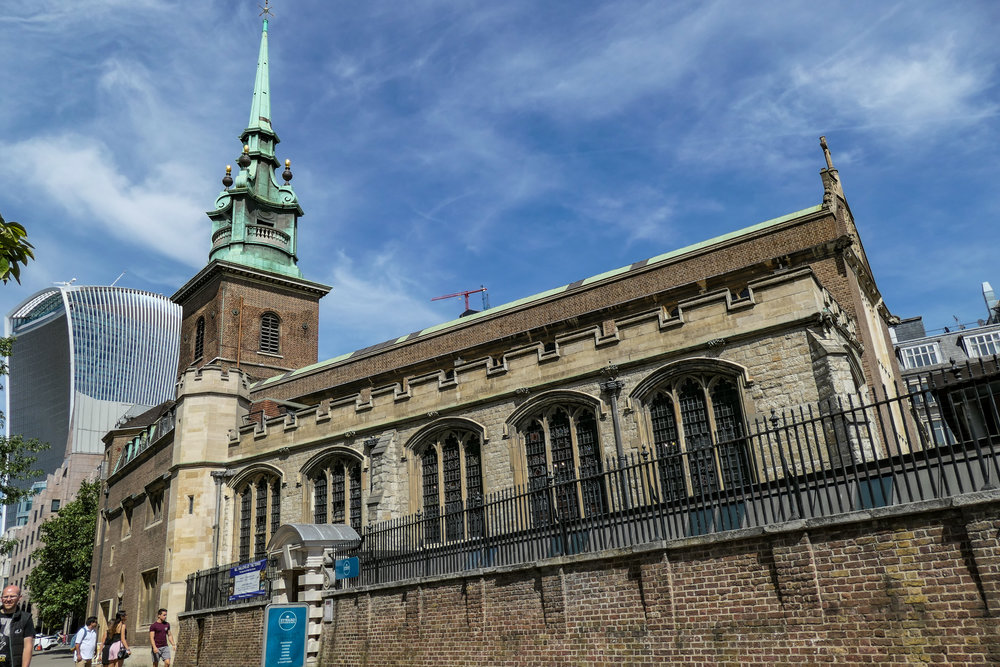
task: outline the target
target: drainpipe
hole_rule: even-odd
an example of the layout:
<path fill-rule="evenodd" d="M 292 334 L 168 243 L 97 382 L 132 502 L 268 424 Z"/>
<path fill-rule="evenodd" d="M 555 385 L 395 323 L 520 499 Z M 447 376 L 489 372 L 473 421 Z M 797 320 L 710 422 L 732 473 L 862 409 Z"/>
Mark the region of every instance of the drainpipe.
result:
<path fill-rule="evenodd" d="M 625 472 L 626 459 L 624 448 L 617 400 L 624 386 L 624 382 L 617 379 L 617 365 L 610 364 L 601 372 L 608 378 L 599 383 L 601 391 L 608 395 L 612 417 L 613 429 L 617 455 L 622 497 L 625 505 L 625 509 L 630 508 L 630 499 Z"/>
<path fill-rule="evenodd" d="M 110 490 L 105 475 L 102 470 L 101 478 L 104 498 L 104 506 L 103 511 L 98 514 L 98 529 L 96 532 L 102 536 L 100 543 L 98 561 L 99 565 L 97 571 L 93 599 L 93 604 L 89 615 L 98 616 L 100 592 L 101 573 L 104 566 L 104 547 L 107 537 L 105 533 L 105 518 L 109 501 L 108 499 Z M 108 462 L 102 461 L 101 468 L 103 469 Z"/>
<path fill-rule="evenodd" d="M 221 524 L 221 498 L 222 494 L 221 490 L 223 481 L 232 477 L 234 473 L 228 469 L 221 471 L 212 471 L 211 474 L 215 481 L 216 487 L 216 500 L 215 521 L 213 525 L 213 567 L 218 567 L 219 563 L 219 555 Z"/>

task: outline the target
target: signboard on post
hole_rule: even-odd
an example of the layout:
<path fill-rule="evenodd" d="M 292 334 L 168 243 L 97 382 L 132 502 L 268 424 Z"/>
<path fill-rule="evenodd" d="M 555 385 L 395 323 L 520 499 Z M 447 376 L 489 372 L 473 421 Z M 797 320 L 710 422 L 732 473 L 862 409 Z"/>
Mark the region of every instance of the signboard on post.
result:
<path fill-rule="evenodd" d="M 261 667 L 305 667 L 308 618 L 308 605 L 297 603 L 289 604 L 269 604 L 265 609 L 262 659 Z"/>
<path fill-rule="evenodd" d="M 229 569 L 231 579 L 229 601 L 264 595 L 267 593 L 266 586 L 266 575 L 267 559 L 263 559 Z"/>

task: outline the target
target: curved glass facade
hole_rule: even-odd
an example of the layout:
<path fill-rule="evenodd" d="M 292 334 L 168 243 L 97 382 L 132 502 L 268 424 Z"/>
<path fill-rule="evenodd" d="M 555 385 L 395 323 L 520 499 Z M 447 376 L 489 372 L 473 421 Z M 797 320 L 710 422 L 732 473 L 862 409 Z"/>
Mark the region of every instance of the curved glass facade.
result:
<path fill-rule="evenodd" d="M 67 456 L 76 453 L 103 454 L 102 436 L 125 415 L 132 415 L 174 398 L 180 339 L 181 307 L 162 295 L 119 287 L 65 285 L 41 291 L 11 311 L 6 318 L 6 335 L 17 337 L 11 362 L 7 396 L 8 431 L 49 442 L 52 448 L 40 455 L 38 464 L 47 474 L 55 470 Z"/>

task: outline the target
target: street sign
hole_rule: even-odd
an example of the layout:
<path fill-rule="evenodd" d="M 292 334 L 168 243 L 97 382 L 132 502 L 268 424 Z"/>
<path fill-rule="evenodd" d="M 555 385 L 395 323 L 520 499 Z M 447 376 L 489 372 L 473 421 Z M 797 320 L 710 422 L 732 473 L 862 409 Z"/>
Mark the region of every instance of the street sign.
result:
<path fill-rule="evenodd" d="M 360 569 L 358 557 L 350 557 L 352 558 L 341 559 L 336 561 L 336 578 L 337 580 L 354 578 L 359 576 Z"/>
<path fill-rule="evenodd" d="M 292 604 L 269 604 L 265 609 L 263 646 L 261 667 L 305 667 L 308 618 L 308 605 L 294 603 Z"/>

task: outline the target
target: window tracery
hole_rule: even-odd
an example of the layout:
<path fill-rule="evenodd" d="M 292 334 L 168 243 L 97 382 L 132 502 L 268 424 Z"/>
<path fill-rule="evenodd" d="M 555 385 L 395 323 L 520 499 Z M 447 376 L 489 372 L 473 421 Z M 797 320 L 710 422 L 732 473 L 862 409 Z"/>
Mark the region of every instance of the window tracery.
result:
<path fill-rule="evenodd" d="M 557 519 L 566 520 L 595 515 L 606 511 L 608 505 L 606 491 L 601 476 L 603 467 L 596 415 L 593 406 L 563 403 L 541 408 L 520 422 L 520 430 L 523 438 L 532 520 L 540 525 Z"/>
<path fill-rule="evenodd" d="M 313 468 L 309 474 L 312 490 L 313 518 L 314 523 L 349 524 L 360 533 L 362 522 L 362 497 L 361 466 L 359 461 L 353 458 L 335 455 L 327 459 L 320 465 Z"/>
<path fill-rule="evenodd" d="M 266 546 L 281 522 L 281 479 L 272 471 L 260 471 L 240 480 L 235 488 L 235 493 L 239 500 L 238 505 L 238 556 L 241 563 L 266 557 Z"/>
<path fill-rule="evenodd" d="M 425 538 L 429 541 L 441 541 L 442 533 L 447 540 L 463 539 L 482 535 L 483 480 L 480 436 L 472 431 L 456 428 L 436 431 L 416 445 L 420 464 L 421 504 L 425 527 Z"/>
<path fill-rule="evenodd" d="M 662 500 L 666 502 L 680 500 L 690 496 L 704 496 L 729 488 L 738 487 L 753 480 L 744 432 L 744 418 L 740 391 L 735 378 L 711 373 L 694 373 L 674 376 L 660 384 L 644 401 L 648 423 L 658 464 L 658 474 Z"/>

